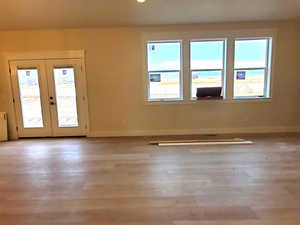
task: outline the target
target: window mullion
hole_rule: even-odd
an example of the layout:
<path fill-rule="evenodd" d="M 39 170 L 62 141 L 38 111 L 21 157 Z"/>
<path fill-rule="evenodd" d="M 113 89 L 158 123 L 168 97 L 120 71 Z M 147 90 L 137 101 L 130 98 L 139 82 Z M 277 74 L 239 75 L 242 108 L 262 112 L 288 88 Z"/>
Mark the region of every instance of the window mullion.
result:
<path fill-rule="evenodd" d="M 180 70 L 157 70 L 155 71 L 151 71 L 147 72 L 150 74 L 151 73 L 169 73 L 176 72 L 180 72 Z"/>
<path fill-rule="evenodd" d="M 250 67 L 248 68 L 234 68 L 235 71 L 240 70 L 264 70 L 267 68 L 265 67 L 260 67 L 254 68 Z"/>
<path fill-rule="evenodd" d="M 227 78 L 226 76 L 227 74 L 227 70 L 226 66 L 227 62 L 227 40 L 223 40 L 223 60 L 222 58 L 223 63 L 223 67 L 221 73 L 222 71 L 222 94 L 220 94 L 224 97 L 222 98 L 226 98 L 227 96 L 226 92 L 227 88 L 226 82 Z"/>
<path fill-rule="evenodd" d="M 219 68 L 217 69 L 191 69 L 191 72 L 211 72 L 218 71 L 219 72 L 224 70 Z"/>
<path fill-rule="evenodd" d="M 190 41 L 188 40 L 184 40 L 182 44 L 183 49 L 182 52 L 182 88 L 183 88 L 182 93 L 183 97 L 182 95 L 184 101 L 187 101 L 191 99 L 191 81 L 190 58 Z"/>
<path fill-rule="evenodd" d="M 266 65 L 264 82 L 264 96 L 266 97 L 270 97 L 270 67 L 271 67 L 270 63 L 271 51 L 270 52 L 271 45 L 270 40 L 269 38 L 267 42 L 266 61 Z"/>
<path fill-rule="evenodd" d="M 226 90 L 225 97 L 228 99 L 233 99 L 234 87 L 234 38 L 230 37 L 227 42 L 227 56 L 226 71 L 227 75 L 226 80 L 226 87 L 225 92 Z"/>

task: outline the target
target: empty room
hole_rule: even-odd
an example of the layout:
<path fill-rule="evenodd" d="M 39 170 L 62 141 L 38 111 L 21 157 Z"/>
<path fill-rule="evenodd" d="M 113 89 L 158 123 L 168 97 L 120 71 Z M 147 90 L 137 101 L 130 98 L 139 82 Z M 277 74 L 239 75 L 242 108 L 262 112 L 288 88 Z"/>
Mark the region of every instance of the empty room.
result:
<path fill-rule="evenodd" d="M 300 225 L 300 0 L 73 0 L 11 0 L 1 2 L 0 17 L 0 225 Z"/>

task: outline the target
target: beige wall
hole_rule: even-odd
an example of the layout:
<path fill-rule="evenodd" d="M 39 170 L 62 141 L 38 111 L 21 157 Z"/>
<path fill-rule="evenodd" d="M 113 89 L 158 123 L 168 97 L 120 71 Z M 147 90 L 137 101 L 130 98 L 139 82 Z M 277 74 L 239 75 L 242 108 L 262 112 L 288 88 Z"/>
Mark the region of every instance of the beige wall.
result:
<path fill-rule="evenodd" d="M 90 131 L 92 136 L 163 134 L 186 133 L 235 132 L 290 131 L 300 130 L 300 21 L 283 21 L 281 22 L 266 22 L 189 25 L 127 28 L 108 28 L 86 29 L 19 31 L 0 31 L 0 52 L 22 52 L 56 50 L 73 50 L 86 49 L 86 64 L 90 118 Z M 278 36 L 274 72 L 274 81 L 273 98 L 271 102 L 222 103 L 218 102 L 203 102 L 198 104 L 164 105 L 145 105 L 143 101 L 143 54 L 142 35 L 144 31 L 180 31 L 241 29 L 246 28 L 278 28 Z M 7 96 L 9 92 L 8 82 L 3 65 L 4 61 L 1 57 L 0 62 L 0 111 L 9 111 L 12 120 L 12 112 L 9 108 Z"/>

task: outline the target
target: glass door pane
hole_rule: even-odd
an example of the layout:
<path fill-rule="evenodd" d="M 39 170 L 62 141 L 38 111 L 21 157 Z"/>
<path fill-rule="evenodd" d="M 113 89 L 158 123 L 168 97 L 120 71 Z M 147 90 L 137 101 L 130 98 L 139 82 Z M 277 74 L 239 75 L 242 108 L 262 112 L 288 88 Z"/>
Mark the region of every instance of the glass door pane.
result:
<path fill-rule="evenodd" d="M 77 104 L 76 90 L 75 79 L 75 72 L 74 68 L 66 67 L 68 68 L 55 68 L 53 69 L 55 85 L 56 101 L 58 121 L 58 127 L 78 127 L 79 125 L 78 119 Z"/>
<path fill-rule="evenodd" d="M 38 71 L 35 67 L 34 69 L 17 69 L 17 73 L 19 88 L 19 92 L 22 111 L 22 115 L 23 123 L 24 128 L 43 128 L 44 126 L 43 121 L 40 90 L 39 79 L 39 75 Z"/>

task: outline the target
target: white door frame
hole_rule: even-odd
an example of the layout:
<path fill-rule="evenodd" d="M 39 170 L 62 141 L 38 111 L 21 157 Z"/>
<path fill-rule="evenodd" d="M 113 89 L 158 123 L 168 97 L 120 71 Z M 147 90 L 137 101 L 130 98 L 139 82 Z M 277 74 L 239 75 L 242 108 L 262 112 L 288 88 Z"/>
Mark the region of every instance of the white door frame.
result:
<path fill-rule="evenodd" d="M 82 70 L 83 82 L 82 86 L 83 90 L 82 90 L 88 100 L 87 87 L 86 73 L 85 66 L 85 50 L 73 50 L 71 51 L 56 51 L 34 52 L 30 52 L 8 53 L 3 53 L 7 74 L 7 79 L 10 91 L 10 96 L 7 96 L 9 103 L 9 122 L 10 126 L 11 126 L 9 130 L 11 139 L 17 139 L 19 138 L 17 125 L 17 121 L 16 110 L 13 92 L 13 87 L 11 78 L 10 63 L 11 61 L 38 60 L 73 59 L 80 59 L 82 62 Z M 88 101 L 86 101 L 85 102 L 84 112 L 87 123 L 86 136 L 89 136 L 90 130 Z"/>
<path fill-rule="evenodd" d="M 25 135 L 27 137 L 33 137 L 38 134 L 43 137 L 51 136 L 51 132 L 50 105 L 47 103 L 49 102 L 47 78 L 46 73 L 46 69 L 44 65 L 44 61 L 40 60 L 31 60 L 29 61 L 11 61 L 10 64 L 11 74 L 10 78 L 12 84 L 12 88 L 14 99 L 14 103 L 16 118 L 18 125 L 18 132 L 19 136 Z M 24 128 L 23 113 L 21 100 L 19 99 L 20 95 L 20 88 L 18 75 L 18 68 L 19 66 L 23 68 L 36 68 L 38 76 L 38 85 L 40 93 L 40 101 L 42 117 L 42 121 L 43 125 L 42 127 L 30 128 L 31 129 Z"/>

